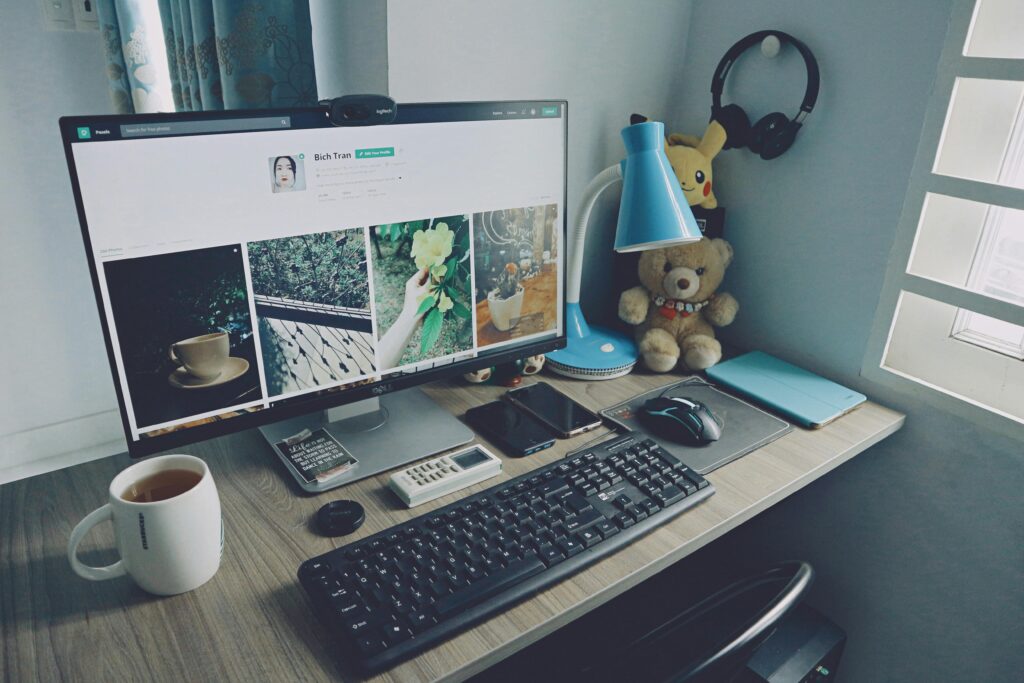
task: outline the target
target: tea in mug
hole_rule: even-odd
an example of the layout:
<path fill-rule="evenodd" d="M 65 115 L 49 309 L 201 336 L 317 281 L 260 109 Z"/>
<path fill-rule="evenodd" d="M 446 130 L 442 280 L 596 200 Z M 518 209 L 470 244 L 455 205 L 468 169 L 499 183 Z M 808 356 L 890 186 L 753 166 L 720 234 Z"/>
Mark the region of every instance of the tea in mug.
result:
<path fill-rule="evenodd" d="M 156 502 L 173 498 L 186 492 L 196 486 L 202 478 L 201 474 L 190 470 L 178 469 L 169 469 L 151 475 L 129 485 L 121 496 L 126 501 L 139 503 Z"/>

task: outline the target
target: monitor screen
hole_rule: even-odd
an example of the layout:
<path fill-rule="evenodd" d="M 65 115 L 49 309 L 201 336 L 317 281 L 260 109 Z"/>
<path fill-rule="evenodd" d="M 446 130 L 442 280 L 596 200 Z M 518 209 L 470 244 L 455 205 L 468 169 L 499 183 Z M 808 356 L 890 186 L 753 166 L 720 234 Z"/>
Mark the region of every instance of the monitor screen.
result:
<path fill-rule="evenodd" d="M 566 103 L 557 101 L 399 105 L 396 121 L 385 126 L 331 127 L 323 108 L 63 118 L 61 128 L 130 451 L 139 455 L 410 386 L 428 380 L 563 346 L 566 164 Z"/>

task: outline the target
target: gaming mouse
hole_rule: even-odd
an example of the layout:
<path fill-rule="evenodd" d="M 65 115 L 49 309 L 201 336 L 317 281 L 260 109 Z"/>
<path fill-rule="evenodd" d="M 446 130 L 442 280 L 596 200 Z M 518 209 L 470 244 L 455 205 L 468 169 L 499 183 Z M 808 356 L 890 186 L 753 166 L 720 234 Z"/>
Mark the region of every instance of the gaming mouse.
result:
<path fill-rule="evenodd" d="M 685 397 L 656 397 L 645 402 L 641 411 L 641 419 L 659 433 L 665 437 L 684 444 L 694 446 L 704 445 L 720 439 L 723 423 L 705 404 Z"/>

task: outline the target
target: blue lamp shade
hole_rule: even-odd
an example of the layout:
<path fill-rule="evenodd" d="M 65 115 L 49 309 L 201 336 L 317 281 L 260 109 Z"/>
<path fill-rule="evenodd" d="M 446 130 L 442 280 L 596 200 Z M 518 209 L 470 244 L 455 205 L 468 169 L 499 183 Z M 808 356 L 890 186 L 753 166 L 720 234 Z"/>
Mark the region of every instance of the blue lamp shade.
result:
<path fill-rule="evenodd" d="M 628 156 L 622 162 L 623 186 L 614 249 L 619 252 L 640 251 L 701 240 L 701 232 L 683 194 L 678 180 L 664 152 L 664 125 L 653 121 L 627 126 L 621 133 Z"/>

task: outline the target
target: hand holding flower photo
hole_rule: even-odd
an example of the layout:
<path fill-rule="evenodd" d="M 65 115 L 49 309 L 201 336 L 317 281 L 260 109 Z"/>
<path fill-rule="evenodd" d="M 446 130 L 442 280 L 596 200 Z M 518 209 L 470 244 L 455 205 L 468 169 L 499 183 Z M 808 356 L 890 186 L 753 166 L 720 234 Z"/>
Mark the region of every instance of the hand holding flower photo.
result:
<path fill-rule="evenodd" d="M 374 264 L 374 277 L 381 360 L 383 367 L 393 367 L 449 355 L 472 347 L 471 274 L 469 216 L 464 215 L 376 226 L 372 228 L 377 248 Z M 404 290 L 405 295 L 399 306 L 399 294 Z"/>

